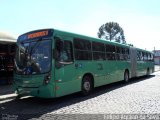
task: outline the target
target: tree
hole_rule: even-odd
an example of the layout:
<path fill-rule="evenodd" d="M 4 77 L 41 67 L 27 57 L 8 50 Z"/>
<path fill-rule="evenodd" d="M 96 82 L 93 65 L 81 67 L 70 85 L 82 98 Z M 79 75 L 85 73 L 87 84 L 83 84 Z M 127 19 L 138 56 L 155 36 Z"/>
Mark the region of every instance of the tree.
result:
<path fill-rule="evenodd" d="M 107 40 L 113 41 L 125 44 L 126 43 L 123 29 L 120 27 L 118 23 L 114 22 L 111 22 L 104 24 L 99 28 L 98 35 L 99 38 L 103 38 Z"/>
<path fill-rule="evenodd" d="M 133 47 L 135 45 L 131 44 L 128 44 L 128 45 Z"/>

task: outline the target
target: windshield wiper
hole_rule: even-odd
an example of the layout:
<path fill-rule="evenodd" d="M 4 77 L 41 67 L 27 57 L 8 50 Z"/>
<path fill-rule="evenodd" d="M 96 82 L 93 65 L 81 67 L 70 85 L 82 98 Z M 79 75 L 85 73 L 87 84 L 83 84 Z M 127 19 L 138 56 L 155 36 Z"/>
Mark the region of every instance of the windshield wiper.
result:
<path fill-rule="evenodd" d="M 38 46 L 39 46 L 40 41 L 42 41 L 42 37 L 41 39 L 37 40 L 34 46 L 30 49 L 30 54 L 29 52 L 30 55 L 30 59 L 32 54 L 32 53 L 34 49 Z"/>
<path fill-rule="evenodd" d="M 27 56 L 28 55 L 26 50 L 24 46 L 23 48 L 23 45 L 20 43 L 18 43 L 16 44 L 17 48 L 17 53 L 15 53 L 19 55 L 17 57 L 19 58 L 15 58 L 14 61 L 14 63 L 15 67 L 18 72 L 23 72 L 25 67 L 24 67 L 21 69 L 17 64 L 17 63 L 16 59 L 18 59 L 18 61 L 21 61 L 22 57 L 25 57 L 23 59 L 26 64 L 27 60 L 26 58 Z M 24 56 L 22 56 L 21 52 L 22 54 L 23 52 Z"/>

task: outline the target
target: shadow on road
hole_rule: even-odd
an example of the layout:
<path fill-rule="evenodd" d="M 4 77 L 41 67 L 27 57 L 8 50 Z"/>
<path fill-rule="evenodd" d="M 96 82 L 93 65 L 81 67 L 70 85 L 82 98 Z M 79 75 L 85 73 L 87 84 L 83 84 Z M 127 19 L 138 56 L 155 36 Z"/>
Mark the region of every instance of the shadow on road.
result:
<path fill-rule="evenodd" d="M 141 77 L 137 79 L 132 79 L 129 83 L 125 84 L 123 83 L 125 82 L 119 82 L 107 85 L 102 86 L 97 88 L 96 87 L 94 91 L 91 95 L 84 97 L 83 97 L 78 93 L 73 94 L 58 98 L 50 99 L 44 99 L 33 97 L 24 98 L 19 100 L 13 100 L 3 103 L 0 104 L 0 114 L 18 115 L 18 119 L 22 119 L 21 118 L 25 119 L 38 118 L 47 113 L 50 113 L 55 111 L 61 108 L 69 106 L 86 100 L 91 99 L 100 95 L 106 94 L 106 93 L 122 87 L 142 81 L 146 80 L 149 78 L 155 77 L 153 76 L 155 75 L 151 75 L 148 77 Z"/>

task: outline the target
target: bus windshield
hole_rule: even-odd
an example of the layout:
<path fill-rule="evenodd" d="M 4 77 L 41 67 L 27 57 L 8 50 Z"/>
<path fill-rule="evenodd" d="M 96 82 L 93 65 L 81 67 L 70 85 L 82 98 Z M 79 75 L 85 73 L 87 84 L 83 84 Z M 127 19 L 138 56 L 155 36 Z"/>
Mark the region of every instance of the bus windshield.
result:
<path fill-rule="evenodd" d="M 29 41 L 23 42 L 18 42 L 17 45 L 15 60 L 15 65 L 17 75 L 18 74 L 41 74 L 49 72 L 51 68 L 51 40 L 47 39 L 48 40 L 38 39 L 40 40 L 33 41 L 27 42 Z"/>

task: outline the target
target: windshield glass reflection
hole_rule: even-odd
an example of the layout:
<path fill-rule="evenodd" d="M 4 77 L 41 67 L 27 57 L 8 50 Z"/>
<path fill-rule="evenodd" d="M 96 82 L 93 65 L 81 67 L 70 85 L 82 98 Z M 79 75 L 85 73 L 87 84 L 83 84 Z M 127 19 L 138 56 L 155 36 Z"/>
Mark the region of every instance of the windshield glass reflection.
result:
<path fill-rule="evenodd" d="M 35 42 L 30 42 L 18 43 L 16 53 L 15 62 L 16 72 L 19 74 L 40 74 L 45 73 L 50 71 L 51 67 L 51 40 L 39 40 Z"/>

